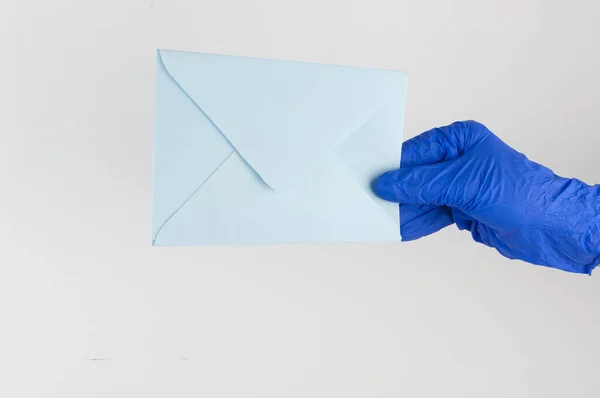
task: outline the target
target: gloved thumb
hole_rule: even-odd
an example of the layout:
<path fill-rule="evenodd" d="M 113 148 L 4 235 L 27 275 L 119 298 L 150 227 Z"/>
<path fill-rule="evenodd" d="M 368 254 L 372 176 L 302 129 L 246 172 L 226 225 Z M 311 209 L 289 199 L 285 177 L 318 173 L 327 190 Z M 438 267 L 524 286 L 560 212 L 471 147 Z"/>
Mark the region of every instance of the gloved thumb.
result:
<path fill-rule="evenodd" d="M 375 180 L 373 187 L 376 194 L 382 199 L 403 204 L 423 204 L 454 207 L 459 208 L 465 203 L 465 198 L 474 194 L 473 189 L 477 189 L 478 181 L 469 181 L 470 176 L 463 170 L 461 158 L 431 165 L 403 168 L 385 173 Z"/>

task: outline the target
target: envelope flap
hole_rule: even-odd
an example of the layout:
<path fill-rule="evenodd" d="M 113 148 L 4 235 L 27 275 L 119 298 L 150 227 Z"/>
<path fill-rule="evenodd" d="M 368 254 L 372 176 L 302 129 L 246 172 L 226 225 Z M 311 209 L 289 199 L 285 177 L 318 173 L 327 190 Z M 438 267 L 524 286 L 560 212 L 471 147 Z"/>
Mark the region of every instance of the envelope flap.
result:
<path fill-rule="evenodd" d="M 269 186 L 278 191 L 292 190 L 303 180 L 307 179 L 342 142 L 387 104 L 395 99 L 403 92 L 406 76 L 400 72 L 241 57 L 171 51 L 160 51 L 164 66 L 171 76 L 216 126 L 243 158 Z"/>

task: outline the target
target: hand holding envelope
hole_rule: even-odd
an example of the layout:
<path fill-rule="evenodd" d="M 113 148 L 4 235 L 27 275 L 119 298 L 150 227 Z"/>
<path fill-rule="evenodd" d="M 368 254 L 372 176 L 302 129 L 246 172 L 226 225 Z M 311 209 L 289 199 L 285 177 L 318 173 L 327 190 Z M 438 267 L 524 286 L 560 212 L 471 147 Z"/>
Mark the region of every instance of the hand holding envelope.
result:
<path fill-rule="evenodd" d="M 378 199 L 371 190 L 372 180 L 382 172 L 399 167 L 406 92 L 406 75 L 402 72 L 161 50 L 157 55 L 153 214 L 153 244 L 160 246 L 218 244 L 250 244 L 400 240 L 398 205 Z"/>

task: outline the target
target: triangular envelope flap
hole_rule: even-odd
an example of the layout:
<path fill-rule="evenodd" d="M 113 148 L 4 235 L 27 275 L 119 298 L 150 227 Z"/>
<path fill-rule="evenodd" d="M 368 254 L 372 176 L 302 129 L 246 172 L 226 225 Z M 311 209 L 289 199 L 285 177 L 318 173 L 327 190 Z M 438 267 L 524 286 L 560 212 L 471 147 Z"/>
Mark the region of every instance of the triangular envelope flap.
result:
<path fill-rule="evenodd" d="M 159 59 L 157 58 L 154 151 L 153 194 L 153 238 L 155 238 L 163 226 L 182 205 L 211 175 L 234 150 L 224 137 L 186 95 L 168 74 Z"/>
<path fill-rule="evenodd" d="M 383 106 L 401 95 L 405 75 L 399 72 L 240 57 L 172 51 L 160 51 L 162 59 L 168 72 L 197 105 L 213 122 L 239 153 L 264 181 L 274 189 L 284 191 L 292 189 L 316 170 L 322 162 L 350 134 L 359 128 Z"/>

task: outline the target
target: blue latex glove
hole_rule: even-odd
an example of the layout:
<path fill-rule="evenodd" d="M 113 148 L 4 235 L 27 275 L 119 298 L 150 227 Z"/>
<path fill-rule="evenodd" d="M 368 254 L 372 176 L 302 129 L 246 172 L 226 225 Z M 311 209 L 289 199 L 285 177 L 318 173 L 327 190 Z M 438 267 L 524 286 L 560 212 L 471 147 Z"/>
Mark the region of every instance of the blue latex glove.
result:
<path fill-rule="evenodd" d="M 600 185 L 592 187 L 576 179 L 567 179 L 557 176 L 549 169 L 533 162 L 504 143 L 481 123 L 466 121 L 431 130 L 403 143 L 401 168 L 384 174 L 374 182 L 375 192 L 383 199 L 400 203 L 402 240 L 414 240 L 430 234 L 454 223 L 461 229 L 470 230 L 474 240 L 497 249 L 504 256 L 571 272 L 589 274 L 600 261 Z"/>

